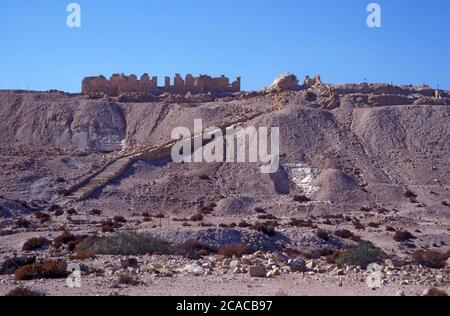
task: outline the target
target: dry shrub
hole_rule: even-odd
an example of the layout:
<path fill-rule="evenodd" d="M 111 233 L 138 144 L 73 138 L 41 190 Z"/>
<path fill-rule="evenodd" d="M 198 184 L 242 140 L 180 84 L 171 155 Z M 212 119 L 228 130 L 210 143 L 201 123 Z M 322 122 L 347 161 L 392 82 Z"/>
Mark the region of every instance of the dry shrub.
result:
<path fill-rule="evenodd" d="M 140 215 L 143 217 L 150 217 L 150 213 L 147 211 L 144 212 Z"/>
<path fill-rule="evenodd" d="M 261 214 L 263 215 L 258 215 L 258 217 L 257 218 L 261 220 L 277 220 L 278 218 L 271 214 Z"/>
<path fill-rule="evenodd" d="M 48 247 L 46 246 L 50 245 L 50 241 L 45 238 L 41 237 L 37 238 L 32 238 L 26 241 L 23 246 L 22 249 L 22 251 L 33 251 L 41 248 Z"/>
<path fill-rule="evenodd" d="M 15 225 L 19 228 L 26 228 L 26 229 L 30 227 L 31 223 L 30 221 L 24 218 L 18 218 L 15 223 Z"/>
<path fill-rule="evenodd" d="M 216 249 L 205 244 L 197 241 L 195 240 L 189 240 L 179 245 L 177 251 L 178 254 L 190 259 L 199 259 L 200 257 L 209 255 L 213 253 L 217 253 L 217 249 Z"/>
<path fill-rule="evenodd" d="M 398 232 L 397 230 L 393 238 L 393 239 L 398 242 L 403 242 L 412 240 L 417 238 L 409 232 L 407 231 L 403 231 L 399 230 Z"/>
<path fill-rule="evenodd" d="M 410 190 L 406 190 L 404 193 L 405 198 L 412 199 L 413 199 L 417 198 L 417 194 L 416 194 Z"/>
<path fill-rule="evenodd" d="M 350 231 L 345 229 L 342 230 L 338 230 L 334 232 L 334 235 L 338 237 L 343 239 L 347 239 L 351 240 L 358 241 L 361 239 Z"/>
<path fill-rule="evenodd" d="M 311 202 L 311 198 L 310 200 L 306 195 L 295 195 L 293 199 L 295 200 L 293 201 L 300 203 L 304 203 Z"/>
<path fill-rule="evenodd" d="M 92 209 L 89 212 L 90 215 L 94 216 L 98 216 L 102 215 L 102 211 L 98 209 L 94 209 L 96 208 Z"/>
<path fill-rule="evenodd" d="M 64 215 L 64 211 L 61 209 L 56 211 L 55 211 L 54 215 L 56 216 L 54 217 L 59 217 L 63 215 Z"/>
<path fill-rule="evenodd" d="M 412 254 L 413 262 L 430 268 L 439 269 L 444 268 L 446 265 L 446 261 L 450 256 L 450 250 L 446 253 L 442 253 L 435 251 L 431 251 L 419 250 L 417 251 L 416 251 Z"/>
<path fill-rule="evenodd" d="M 41 212 L 35 212 L 34 215 L 39 221 L 42 225 L 43 224 L 50 221 L 51 220 L 51 216 L 48 214 Z"/>
<path fill-rule="evenodd" d="M 238 225 L 238 227 L 242 228 L 246 228 L 251 227 L 251 223 L 250 225 L 249 223 L 245 221 L 241 221 Z"/>
<path fill-rule="evenodd" d="M 102 232 L 106 233 L 115 231 L 115 229 L 121 228 L 123 225 L 120 223 L 116 221 L 113 221 L 110 219 L 103 221 L 101 223 Z"/>
<path fill-rule="evenodd" d="M 41 297 L 46 296 L 45 293 L 40 292 L 31 290 L 25 287 L 17 287 L 6 294 L 6 297 Z"/>
<path fill-rule="evenodd" d="M 59 205 L 55 204 L 53 205 L 51 205 L 47 210 L 47 212 L 54 212 L 61 209 L 61 207 Z"/>
<path fill-rule="evenodd" d="M 393 227 L 388 225 L 387 227 L 386 225 L 386 231 L 391 232 L 396 232 L 396 229 Z"/>
<path fill-rule="evenodd" d="M 435 287 L 434 287 L 430 289 L 425 291 L 423 295 L 423 296 L 434 297 L 448 297 L 448 293 L 443 290 L 439 289 Z"/>
<path fill-rule="evenodd" d="M 113 219 L 114 222 L 119 223 L 123 223 L 121 224 L 127 223 L 127 220 L 122 216 L 118 216 L 120 215 L 116 216 Z"/>
<path fill-rule="evenodd" d="M 379 228 L 380 226 L 380 224 L 375 222 L 371 222 L 367 224 L 369 227 L 374 228 Z"/>
<path fill-rule="evenodd" d="M 256 209 L 255 207 L 255 212 L 259 214 L 263 214 L 267 212 L 262 208 L 257 207 Z"/>
<path fill-rule="evenodd" d="M 304 227 L 313 228 L 314 225 L 313 224 L 311 220 L 304 220 L 295 218 L 291 218 L 289 224 L 287 225 L 294 227 Z"/>
<path fill-rule="evenodd" d="M 244 244 L 239 244 L 235 245 L 231 245 L 220 247 L 217 254 L 222 255 L 226 257 L 231 258 L 234 256 L 241 258 L 244 254 L 245 255 L 253 254 L 256 251 L 248 245 Z"/>
<path fill-rule="evenodd" d="M 136 286 L 140 284 L 140 282 L 135 278 L 130 275 L 131 274 L 125 273 L 120 274 L 120 275 L 118 279 L 118 283 L 123 285 Z"/>
<path fill-rule="evenodd" d="M 264 234 L 268 236 L 272 236 L 276 235 L 275 227 L 274 223 L 257 223 L 253 225 L 252 228 L 253 229 Z"/>
<path fill-rule="evenodd" d="M 155 217 L 155 218 L 160 219 L 164 219 L 165 217 L 165 215 L 161 213 L 159 215 L 158 213 Z"/>
<path fill-rule="evenodd" d="M 325 241 L 328 241 L 329 239 L 329 232 L 320 229 L 316 231 L 316 236 L 321 239 Z"/>
<path fill-rule="evenodd" d="M 15 271 L 15 276 L 16 280 L 21 280 L 21 281 L 37 279 L 56 279 L 65 278 L 70 274 L 67 270 L 67 263 L 63 260 L 54 261 L 50 260 L 39 264 L 34 264 L 23 266 L 19 268 Z"/>
<path fill-rule="evenodd" d="M 204 216 L 200 214 L 196 214 L 192 216 L 191 215 L 190 221 L 202 221 L 204 218 Z"/>
<path fill-rule="evenodd" d="M 78 211 L 76 209 L 72 208 L 71 208 L 67 210 L 66 209 L 66 213 L 70 216 L 78 215 Z"/>
<path fill-rule="evenodd" d="M 14 257 L 4 261 L 0 267 L 0 275 L 9 275 L 14 274 L 14 273 L 17 269 L 18 268 L 27 265 L 34 264 L 36 260 L 36 257 Z"/>

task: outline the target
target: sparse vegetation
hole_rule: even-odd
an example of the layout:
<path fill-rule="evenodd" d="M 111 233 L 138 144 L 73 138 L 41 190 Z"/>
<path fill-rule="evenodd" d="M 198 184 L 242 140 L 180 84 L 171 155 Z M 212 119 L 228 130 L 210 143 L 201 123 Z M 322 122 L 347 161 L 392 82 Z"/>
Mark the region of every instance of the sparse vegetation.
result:
<path fill-rule="evenodd" d="M 151 236 L 146 234 L 138 234 L 122 233 L 117 235 L 102 238 L 96 237 L 89 237 L 82 241 L 76 248 L 77 252 L 79 251 L 96 255 L 135 255 L 158 254 L 165 254 L 169 255 L 177 253 L 177 248 L 168 242 Z"/>
<path fill-rule="evenodd" d="M 66 209 L 66 214 L 70 216 L 78 215 L 78 211 L 76 209 L 72 208 L 71 208 L 67 210 Z"/>
<path fill-rule="evenodd" d="M 140 284 L 140 282 L 135 278 L 130 275 L 131 274 L 125 273 L 120 274 L 120 275 L 118 279 L 118 283 L 123 285 L 136 286 Z"/>
<path fill-rule="evenodd" d="M 393 238 L 395 241 L 399 242 L 403 242 L 412 240 L 416 238 L 416 237 L 409 232 L 407 231 L 397 230 Z"/>
<path fill-rule="evenodd" d="M 51 220 L 51 216 L 48 214 L 41 212 L 35 212 L 34 215 L 39 221 L 42 224 L 49 222 Z"/>
<path fill-rule="evenodd" d="M 127 223 L 127 220 L 122 216 L 118 215 L 114 217 L 113 220 L 113 221 L 117 223 L 121 223 L 123 224 Z"/>
<path fill-rule="evenodd" d="M 238 225 L 239 228 L 246 228 L 251 227 L 251 223 L 250 225 L 249 223 L 245 221 L 241 221 Z"/>
<path fill-rule="evenodd" d="M 42 263 L 37 264 L 37 263 L 20 267 L 15 271 L 15 278 L 22 281 L 26 280 L 41 279 L 54 279 L 65 278 L 70 274 L 66 271 L 67 269 L 67 263 L 62 260 L 54 261 L 50 260 Z"/>
<path fill-rule="evenodd" d="M 330 237 L 329 236 L 329 232 L 320 229 L 316 231 L 316 236 L 321 239 L 325 241 L 328 241 Z"/>
<path fill-rule="evenodd" d="M 200 214 L 193 214 L 195 215 L 191 216 L 190 221 L 199 221 L 199 222 L 203 220 L 204 218 L 204 216 Z"/>
<path fill-rule="evenodd" d="M 352 248 L 338 252 L 331 256 L 331 261 L 339 265 L 344 265 L 359 266 L 366 269 L 369 264 L 374 263 L 380 262 L 383 257 L 383 254 L 381 250 L 375 247 L 372 243 L 366 242 L 361 242 Z"/>
<path fill-rule="evenodd" d="M 251 254 L 255 252 L 256 251 L 249 246 L 250 245 L 242 244 L 238 244 L 236 245 L 230 245 L 222 247 L 218 250 L 218 254 L 226 257 L 231 258 L 234 256 L 241 258 L 243 255 L 247 255 Z"/>
<path fill-rule="evenodd" d="M 26 241 L 23 246 L 22 249 L 22 251 L 33 251 L 41 248 L 48 247 L 46 246 L 50 245 L 50 241 L 45 238 L 41 237 L 37 238 L 32 238 Z"/>
<path fill-rule="evenodd" d="M 91 209 L 89 213 L 90 215 L 94 216 L 98 216 L 102 215 L 102 211 L 98 209 L 94 209 L 96 208 L 92 209 Z"/>
<path fill-rule="evenodd" d="M 293 201 L 300 203 L 304 203 L 311 202 L 311 199 L 309 198 L 305 195 L 295 195 L 293 199 L 295 200 Z"/>
<path fill-rule="evenodd" d="M 334 233 L 334 235 L 338 237 L 343 239 L 347 239 L 351 240 L 358 241 L 361 239 L 350 231 L 345 229 L 342 230 L 336 230 Z"/>
<path fill-rule="evenodd" d="M 6 297 L 41 297 L 46 296 L 44 293 L 36 291 L 34 291 L 25 287 L 17 287 L 6 294 Z"/>
<path fill-rule="evenodd" d="M 276 233 L 275 226 L 272 222 L 268 222 L 266 223 L 257 223 L 252 226 L 252 230 L 253 229 L 264 234 L 268 236 L 274 236 Z"/>
<path fill-rule="evenodd" d="M 193 259 L 197 259 L 200 257 L 209 255 L 213 253 L 217 253 L 217 249 L 215 249 L 203 243 L 193 240 L 189 240 L 184 243 L 178 246 L 177 249 L 177 253 L 187 258 Z"/>
<path fill-rule="evenodd" d="M 26 256 L 28 257 L 15 257 L 5 260 L 0 267 L 0 275 L 7 275 L 14 274 L 14 273 L 17 269 L 17 268 L 35 263 L 36 259 L 36 257 L 30 257 Z"/>
<path fill-rule="evenodd" d="M 23 228 L 28 229 L 30 227 L 31 223 L 30 221 L 24 218 L 18 218 L 15 223 L 15 225 L 19 228 Z"/>
<path fill-rule="evenodd" d="M 439 269 L 444 268 L 446 264 L 446 260 L 450 257 L 450 250 L 446 253 L 442 253 L 435 251 L 417 250 L 419 251 L 415 251 L 412 255 L 413 262 L 427 267 L 435 269 Z"/>

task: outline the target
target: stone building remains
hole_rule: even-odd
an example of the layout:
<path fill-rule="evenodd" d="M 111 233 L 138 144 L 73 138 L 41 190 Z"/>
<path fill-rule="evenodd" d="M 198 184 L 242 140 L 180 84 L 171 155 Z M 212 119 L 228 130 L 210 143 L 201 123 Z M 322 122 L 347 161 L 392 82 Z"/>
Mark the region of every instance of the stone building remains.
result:
<path fill-rule="evenodd" d="M 215 78 L 206 75 L 202 75 L 195 77 L 189 74 L 184 79 L 178 74 L 176 74 L 172 85 L 170 77 L 165 77 L 164 86 L 158 86 L 158 78 L 154 75 L 151 79 L 148 74 L 143 74 L 139 80 L 135 75 L 126 76 L 123 74 L 115 74 L 108 80 L 105 76 L 88 77 L 84 78 L 82 84 L 82 94 L 103 94 L 114 97 L 126 94 L 139 93 L 143 93 L 155 95 L 159 95 L 164 93 L 179 94 L 184 94 L 188 93 L 195 94 L 202 94 L 209 93 L 216 94 L 241 92 L 241 79 L 239 76 L 234 82 L 230 82 L 229 78 L 223 76 Z"/>

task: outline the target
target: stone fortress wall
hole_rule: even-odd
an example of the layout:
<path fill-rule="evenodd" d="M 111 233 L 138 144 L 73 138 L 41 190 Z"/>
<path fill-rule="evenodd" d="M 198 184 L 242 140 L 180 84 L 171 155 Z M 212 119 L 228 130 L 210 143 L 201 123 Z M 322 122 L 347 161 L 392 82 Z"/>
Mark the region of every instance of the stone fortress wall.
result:
<path fill-rule="evenodd" d="M 189 74 L 184 79 L 177 73 L 171 85 L 171 77 L 165 77 L 164 86 L 158 87 L 158 78 L 154 75 L 151 79 L 148 74 L 143 74 L 139 80 L 136 75 L 125 76 L 124 74 L 115 74 L 108 80 L 105 76 L 88 77 L 84 78 L 82 84 L 82 94 L 105 94 L 114 97 L 125 94 L 136 93 L 144 93 L 158 95 L 165 93 L 178 94 L 184 94 L 189 93 L 194 94 L 211 93 L 215 94 L 226 93 L 233 93 L 241 91 L 241 78 L 239 77 L 231 84 L 229 78 L 223 76 L 216 78 L 205 75 L 201 75 L 196 78 Z"/>

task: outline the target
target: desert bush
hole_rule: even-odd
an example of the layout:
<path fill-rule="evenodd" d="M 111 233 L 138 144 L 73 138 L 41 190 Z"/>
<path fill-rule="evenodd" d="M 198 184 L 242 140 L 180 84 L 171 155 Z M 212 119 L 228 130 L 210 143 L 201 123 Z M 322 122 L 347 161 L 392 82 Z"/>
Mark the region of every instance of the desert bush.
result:
<path fill-rule="evenodd" d="M 64 211 L 61 209 L 56 211 L 55 211 L 54 215 L 57 217 L 59 217 L 63 215 L 64 215 Z"/>
<path fill-rule="evenodd" d="M 178 254 L 190 259 L 199 259 L 200 257 L 209 255 L 217 252 L 217 249 L 216 249 L 205 244 L 197 241 L 195 240 L 189 240 L 185 242 L 184 243 L 177 246 L 177 254 Z"/>
<path fill-rule="evenodd" d="M 255 207 L 255 212 L 259 214 L 263 214 L 267 212 L 262 208 L 257 207 L 256 209 Z"/>
<path fill-rule="evenodd" d="M 70 256 L 70 259 L 73 260 L 81 260 L 81 261 L 93 258 L 95 258 L 95 254 L 92 253 L 87 251 L 76 251 L 75 254 Z"/>
<path fill-rule="evenodd" d="M 35 263 L 36 259 L 36 257 L 14 257 L 4 261 L 0 267 L 0 275 L 9 275 L 14 274 L 14 273 L 17 269 L 17 268 Z"/>
<path fill-rule="evenodd" d="M 386 225 L 386 231 L 391 232 L 396 232 L 396 229 L 393 227 L 388 225 L 387 227 Z"/>
<path fill-rule="evenodd" d="M 251 223 L 250 225 L 249 223 L 245 221 L 241 221 L 238 225 L 238 227 L 242 228 L 246 228 L 251 227 Z"/>
<path fill-rule="evenodd" d="M 135 255 L 158 254 L 176 254 L 176 248 L 168 242 L 151 236 L 146 234 L 140 234 L 122 233 L 114 236 L 105 237 L 101 238 L 97 237 L 89 237 L 84 240 L 78 245 L 76 250 L 79 251 L 90 253 L 97 255 Z"/>
<path fill-rule="evenodd" d="M 351 231 L 344 229 L 342 230 L 336 230 L 334 233 L 334 235 L 343 239 L 348 239 L 358 241 L 359 239 L 359 237 L 355 236 Z"/>
<path fill-rule="evenodd" d="M 24 218 L 18 218 L 15 223 L 15 225 L 19 228 L 26 228 L 26 229 L 30 227 L 31 223 L 30 221 Z"/>
<path fill-rule="evenodd" d="M 155 217 L 155 218 L 160 219 L 164 219 L 165 217 L 165 215 L 160 213 L 161 214 L 157 214 Z"/>
<path fill-rule="evenodd" d="M 450 251 L 446 253 L 441 253 L 436 251 L 432 251 L 418 250 L 419 251 L 415 251 L 412 255 L 413 262 L 430 268 L 439 269 L 444 268 L 446 265 L 446 261 L 450 256 Z"/>
<path fill-rule="evenodd" d="M 54 212 L 61 209 L 61 207 L 59 205 L 55 204 L 53 205 L 51 205 L 47 210 L 47 212 Z"/>
<path fill-rule="evenodd" d="M 241 258 L 244 254 L 245 255 L 253 254 L 255 251 L 253 248 L 248 245 L 244 244 L 235 244 L 237 245 L 232 245 L 224 246 L 218 249 L 218 254 L 226 257 L 231 258 L 234 256 Z"/>
<path fill-rule="evenodd" d="M 50 245 L 50 241 L 45 238 L 41 237 L 37 238 L 32 238 L 26 241 L 23 246 L 22 249 L 22 251 L 31 251 L 46 247 L 46 246 Z"/>
<path fill-rule="evenodd" d="M 433 297 L 448 297 L 448 293 L 443 290 L 439 289 L 435 287 L 432 288 L 427 290 L 422 294 L 422 296 Z"/>
<path fill-rule="evenodd" d="M 404 193 L 405 198 L 412 199 L 413 199 L 417 198 L 417 194 L 416 194 L 410 190 L 406 190 Z"/>
<path fill-rule="evenodd" d="M 140 282 L 135 278 L 130 275 L 131 274 L 125 273 L 121 273 L 123 274 L 120 274 L 118 279 L 118 283 L 123 285 L 136 286 L 140 284 Z"/>
<path fill-rule="evenodd" d="M 324 230 L 318 229 L 320 230 L 317 230 L 315 235 L 319 238 L 325 241 L 328 241 L 329 239 L 329 232 L 328 232 Z"/>
<path fill-rule="evenodd" d="M 294 227 L 307 227 L 311 228 L 314 226 L 311 220 L 304 220 L 295 218 L 291 218 L 289 224 L 287 225 Z"/>
<path fill-rule="evenodd" d="M 278 218 L 271 214 L 261 214 L 260 216 L 259 214 L 257 218 L 261 220 L 277 220 Z"/>
<path fill-rule="evenodd" d="M 50 221 L 51 217 L 50 215 L 42 212 L 35 212 L 34 215 L 39 221 L 42 225 L 43 224 L 47 222 Z"/>
<path fill-rule="evenodd" d="M 305 195 L 295 195 L 294 198 L 293 198 L 295 202 L 302 203 L 306 203 L 311 201 L 311 199 L 310 199 Z"/>
<path fill-rule="evenodd" d="M 253 229 L 264 234 L 268 236 L 273 236 L 276 234 L 275 227 L 272 223 L 257 223 L 253 225 L 252 228 Z"/>
<path fill-rule="evenodd" d="M 56 261 L 51 260 L 41 263 L 37 264 L 37 263 L 20 267 L 15 271 L 15 278 L 22 281 L 26 280 L 41 279 L 56 279 L 65 278 L 70 274 L 67 270 L 67 263 L 62 260 Z"/>
<path fill-rule="evenodd" d="M 150 213 L 148 211 L 144 211 L 141 215 L 143 217 L 150 217 Z"/>
<path fill-rule="evenodd" d="M 40 292 L 31 290 L 25 287 L 19 287 L 15 288 L 6 294 L 6 297 L 41 297 L 46 296 L 45 293 Z"/>
<path fill-rule="evenodd" d="M 194 214 L 190 219 L 190 221 L 202 221 L 204 218 L 204 216 L 200 214 Z"/>
<path fill-rule="evenodd" d="M 372 243 L 366 242 L 360 242 L 359 244 L 351 248 L 337 253 L 334 257 L 334 262 L 339 265 L 344 265 L 359 266 L 366 269 L 369 264 L 374 263 L 380 262 L 383 257 L 383 253 L 380 249 L 375 247 Z"/>
<path fill-rule="evenodd" d="M 121 224 L 127 223 L 127 221 L 123 216 L 117 215 L 119 216 L 115 216 L 113 219 L 114 222 L 119 223 L 123 223 Z"/>
<path fill-rule="evenodd" d="M 92 209 L 89 211 L 89 213 L 90 215 L 95 216 L 100 216 L 102 213 L 102 211 L 98 209 L 94 209 L 96 208 Z"/>
<path fill-rule="evenodd" d="M 396 232 L 394 235 L 393 239 L 398 242 L 402 242 L 409 241 L 416 238 L 416 237 L 409 232 L 408 231 L 404 231 L 398 230 L 400 231 L 396 231 Z"/>
<path fill-rule="evenodd" d="M 73 208 L 69 208 L 71 209 L 66 210 L 66 214 L 68 214 L 70 216 L 78 215 L 78 211 L 75 209 Z"/>

